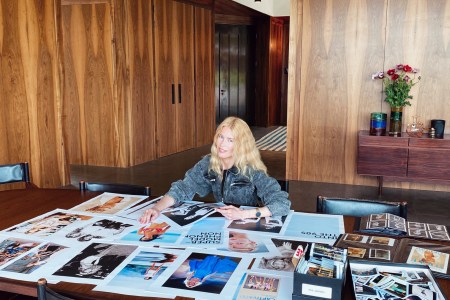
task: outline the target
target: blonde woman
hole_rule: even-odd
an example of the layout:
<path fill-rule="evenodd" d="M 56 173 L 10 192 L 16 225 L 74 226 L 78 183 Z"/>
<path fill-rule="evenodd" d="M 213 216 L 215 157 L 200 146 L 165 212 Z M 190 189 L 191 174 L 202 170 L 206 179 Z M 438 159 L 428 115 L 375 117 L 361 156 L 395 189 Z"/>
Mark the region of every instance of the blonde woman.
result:
<path fill-rule="evenodd" d="M 144 224 L 154 221 L 160 215 L 161 211 L 182 201 L 192 200 L 195 194 L 204 197 L 211 192 L 216 200 L 227 205 L 216 210 L 229 220 L 268 217 L 272 216 L 276 217 L 288 215 L 291 203 L 288 199 L 288 194 L 282 190 L 277 181 L 268 175 L 266 167 L 262 161 L 250 128 L 243 120 L 236 117 L 228 117 L 217 128 L 211 148 L 211 153 L 207 155 L 185 174 L 185 179 L 174 182 L 165 196 L 153 207 L 145 211 L 139 220 Z M 239 209 L 240 205 L 257 207 L 253 209 Z"/>

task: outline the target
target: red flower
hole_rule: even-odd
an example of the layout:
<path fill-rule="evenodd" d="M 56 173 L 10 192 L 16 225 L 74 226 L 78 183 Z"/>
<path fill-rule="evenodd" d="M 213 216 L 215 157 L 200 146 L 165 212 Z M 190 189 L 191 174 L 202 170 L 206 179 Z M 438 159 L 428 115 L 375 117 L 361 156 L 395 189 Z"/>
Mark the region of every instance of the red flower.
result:
<path fill-rule="evenodd" d="M 398 79 L 399 77 L 399 75 L 397 74 L 393 74 L 391 77 L 392 80 L 394 81 Z"/>
<path fill-rule="evenodd" d="M 407 72 L 412 72 L 413 68 L 408 65 L 405 65 L 403 68 L 404 71 Z"/>
<path fill-rule="evenodd" d="M 387 71 L 387 74 L 390 75 L 390 76 L 395 74 L 395 69 L 391 69 Z"/>
<path fill-rule="evenodd" d="M 397 70 L 403 70 L 404 69 L 404 65 L 400 64 L 399 64 L 396 66 Z"/>

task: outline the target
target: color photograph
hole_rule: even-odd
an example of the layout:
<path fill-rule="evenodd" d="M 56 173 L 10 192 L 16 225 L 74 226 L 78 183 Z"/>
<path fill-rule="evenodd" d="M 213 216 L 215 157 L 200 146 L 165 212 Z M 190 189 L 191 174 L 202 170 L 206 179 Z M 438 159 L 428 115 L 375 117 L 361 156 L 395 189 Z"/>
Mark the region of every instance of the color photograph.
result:
<path fill-rule="evenodd" d="M 199 253 L 192 253 L 170 277 L 162 286 L 167 287 L 186 290 L 192 290 L 214 294 L 220 294 L 222 291 L 241 260 L 241 258 Z"/>
<path fill-rule="evenodd" d="M 0 266 L 4 265 L 22 254 L 39 245 L 41 243 L 35 241 L 17 238 L 12 237 L 3 239 L 0 243 Z"/>
<path fill-rule="evenodd" d="M 51 257 L 60 251 L 68 247 L 52 243 L 46 243 L 38 248 L 37 250 L 38 251 L 34 250 L 17 260 L 3 269 L 2 271 L 15 272 L 15 273 L 30 274 L 45 265 Z"/>
<path fill-rule="evenodd" d="M 146 249 L 137 253 L 131 260 L 127 262 L 125 266 L 107 282 L 104 282 L 102 290 L 111 291 L 113 288 L 115 292 L 119 292 L 124 289 L 125 289 L 129 295 L 130 290 L 136 290 L 132 293 L 147 291 L 152 284 L 178 257 L 178 251 L 169 249 L 158 249 Z"/>
<path fill-rule="evenodd" d="M 129 206 L 148 197 L 147 196 L 129 195 L 110 193 L 104 193 L 100 195 L 75 207 L 71 208 L 71 210 L 87 212 L 97 214 L 115 214 Z"/>
<path fill-rule="evenodd" d="M 428 249 L 421 248 L 413 246 L 408 257 L 407 262 L 409 264 L 418 264 L 425 265 L 429 266 L 431 270 L 442 273 L 446 274 L 448 268 L 449 258 L 449 254 Z"/>
<path fill-rule="evenodd" d="M 227 247 L 220 247 L 216 250 L 222 251 L 235 252 L 241 254 L 250 254 L 254 257 L 255 256 L 267 254 L 269 250 L 264 241 L 270 243 L 270 240 L 261 235 L 251 233 L 234 231 L 228 231 L 228 240 Z"/>
<path fill-rule="evenodd" d="M 53 211 L 28 221 L 22 223 L 11 228 L 6 230 L 6 232 L 15 233 L 21 233 L 29 235 L 33 235 L 41 237 L 46 237 L 51 235 L 59 231 L 67 226 L 79 221 L 83 221 L 88 220 L 92 218 L 92 216 L 77 214 L 68 211 L 60 210 L 55 210 Z"/>

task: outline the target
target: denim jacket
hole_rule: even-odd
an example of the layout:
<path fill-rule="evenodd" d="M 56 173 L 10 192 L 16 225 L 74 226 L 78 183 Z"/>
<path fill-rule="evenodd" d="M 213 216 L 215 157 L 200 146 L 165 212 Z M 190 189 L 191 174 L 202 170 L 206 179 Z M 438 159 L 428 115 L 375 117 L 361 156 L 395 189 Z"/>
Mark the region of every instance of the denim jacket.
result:
<path fill-rule="evenodd" d="M 222 181 L 215 172 L 208 170 L 211 155 L 207 155 L 192 168 L 186 172 L 184 179 L 174 182 L 167 194 L 175 199 L 176 203 L 183 201 L 192 200 L 196 193 L 202 198 L 212 192 L 217 202 L 222 202 L 226 204 L 243 205 L 260 207 L 265 206 L 269 209 L 273 216 L 283 216 L 289 213 L 291 203 L 286 192 L 282 191 L 280 186 L 276 180 L 263 172 L 251 170 L 251 176 L 245 176 L 239 173 L 238 169 L 234 166 L 226 172 L 225 180 L 222 194 Z"/>

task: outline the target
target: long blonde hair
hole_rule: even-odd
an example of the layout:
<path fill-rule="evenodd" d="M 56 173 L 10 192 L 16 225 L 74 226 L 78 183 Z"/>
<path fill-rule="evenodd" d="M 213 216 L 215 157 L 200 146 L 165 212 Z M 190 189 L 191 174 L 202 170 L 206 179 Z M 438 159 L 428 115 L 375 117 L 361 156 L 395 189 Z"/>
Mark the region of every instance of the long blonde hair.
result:
<path fill-rule="evenodd" d="M 233 135 L 233 148 L 234 166 L 237 167 L 240 173 L 246 176 L 251 176 L 250 169 L 262 171 L 267 174 L 267 169 L 261 159 L 259 150 L 256 146 L 256 142 L 250 129 L 246 122 L 239 118 L 235 117 L 227 117 L 217 128 L 211 148 L 211 157 L 209 167 L 209 169 L 216 173 L 221 179 L 222 175 L 222 164 L 220 159 L 218 156 L 216 144 L 220 133 L 222 132 L 223 128 L 228 127 L 231 131 Z"/>

